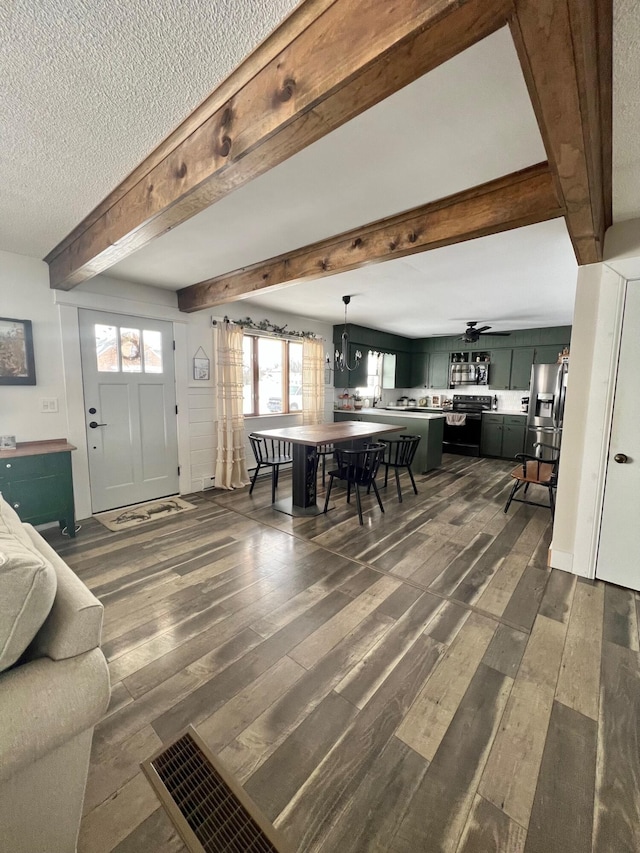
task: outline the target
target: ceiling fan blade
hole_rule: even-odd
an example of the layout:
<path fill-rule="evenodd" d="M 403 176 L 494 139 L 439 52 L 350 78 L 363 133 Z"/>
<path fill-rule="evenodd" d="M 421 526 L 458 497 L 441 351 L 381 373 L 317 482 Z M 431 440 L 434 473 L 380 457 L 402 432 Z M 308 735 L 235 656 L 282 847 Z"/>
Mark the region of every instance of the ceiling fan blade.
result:
<path fill-rule="evenodd" d="M 485 332 L 491 328 L 491 326 L 486 325 L 472 331 L 481 334 Z"/>
<path fill-rule="evenodd" d="M 488 336 L 509 336 L 512 334 L 509 332 L 486 332 L 482 334 L 486 334 Z"/>

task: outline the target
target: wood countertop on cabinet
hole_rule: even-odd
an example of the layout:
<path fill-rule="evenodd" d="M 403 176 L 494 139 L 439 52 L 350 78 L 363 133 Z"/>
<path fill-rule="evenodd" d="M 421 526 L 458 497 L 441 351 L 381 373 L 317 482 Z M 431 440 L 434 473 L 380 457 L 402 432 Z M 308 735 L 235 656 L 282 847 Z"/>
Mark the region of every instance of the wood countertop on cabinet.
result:
<path fill-rule="evenodd" d="M 6 459 L 27 456 L 32 456 L 53 453 L 73 451 L 76 447 L 68 443 L 66 439 L 52 439 L 50 440 L 28 442 L 18 442 L 15 449 L 0 449 L 0 459 Z"/>

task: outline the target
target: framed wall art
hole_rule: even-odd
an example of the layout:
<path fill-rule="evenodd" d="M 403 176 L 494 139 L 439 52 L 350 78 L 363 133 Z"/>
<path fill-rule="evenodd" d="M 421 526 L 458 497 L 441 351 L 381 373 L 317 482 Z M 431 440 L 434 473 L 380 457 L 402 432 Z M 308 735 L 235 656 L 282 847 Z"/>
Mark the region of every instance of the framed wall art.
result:
<path fill-rule="evenodd" d="M 199 347 L 193 359 L 193 376 L 194 380 L 210 380 L 210 361 L 202 347 Z"/>
<path fill-rule="evenodd" d="M 36 385 L 35 365 L 31 321 L 0 317 L 0 385 Z"/>

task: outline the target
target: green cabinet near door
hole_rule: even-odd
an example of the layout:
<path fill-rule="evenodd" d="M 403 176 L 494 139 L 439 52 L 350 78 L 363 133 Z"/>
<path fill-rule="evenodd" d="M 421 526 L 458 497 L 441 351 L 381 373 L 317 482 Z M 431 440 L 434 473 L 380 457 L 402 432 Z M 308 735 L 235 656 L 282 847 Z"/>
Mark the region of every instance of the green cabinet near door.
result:
<path fill-rule="evenodd" d="M 76 449 L 65 441 L 21 442 L 15 451 L 0 451 L 0 491 L 16 512 L 22 521 L 35 525 L 57 521 L 71 537 L 75 537 L 75 520 L 71 460 L 71 450 Z"/>

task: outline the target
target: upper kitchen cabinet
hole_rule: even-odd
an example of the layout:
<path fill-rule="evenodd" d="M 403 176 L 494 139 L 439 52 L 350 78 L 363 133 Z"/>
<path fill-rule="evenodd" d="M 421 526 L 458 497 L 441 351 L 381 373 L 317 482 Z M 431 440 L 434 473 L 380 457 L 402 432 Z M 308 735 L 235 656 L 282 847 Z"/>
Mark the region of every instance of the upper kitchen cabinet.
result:
<path fill-rule="evenodd" d="M 354 364 L 355 352 L 359 350 L 362 354 L 362 359 L 357 368 L 349 372 L 336 370 L 334 376 L 334 387 L 359 388 L 367 388 L 369 351 L 382 354 L 382 371 L 377 384 L 382 388 L 411 388 L 411 341 L 406 338 L 377 330 L 352 324 L 347 324 L 350 364 Z M 333 327 L 334 346 L 340 350 L 344 325 Z"/>
<path fill-rule="evenodd" d="M 512 362 L 512 349 L 497 349 L 490 352 L 489 380 L 488 384 L 491 389 L 506 390 L 510 389 Z"/>
<path fill-rule="evenodd" d="M 530 385 L 531 369 L 534 359 L 535 347 L 519 347 L 512 350 L 511 373 L 510 388 L 514 390 L 528 390 Z"/>
<path fill-rule="evenodd" d="M 412 383 L 413 376 L 412 373 L 412 357 L 409 352 L 401 351 L 396 352 L 396 361 L 395 388 L 409 388 L 414 387 Z"/>
<path fill-rule="evenodd" d="M 553 364 L 557 363 L 559 354 L 562 350 L 564 346 L 568 346 L 568 344 L 557 344 L 555 345 L 539 346 L 535 348 L 535 351 L 533 363 L 538 364 Z M 527 389 L 529 386 L 527 382 Z"/>
<path fill-rule="evenodd" d="M 362 357 L 357 366 L 351 371 L 346 370 L 341 371 L 336 368 L 334 376 L 335 378 L 335 386 L 343 388 L 366 388 L 368 376 L 368 351 L 364 350 L 360 345 L 350 343 L 348 351 L 349 353 L 349 364 L 354 365 L 356 358 L 356 352 L 360 350 Z"/>
<path fill-rule="evenodd" d="M 426 352 L 414 352 L 411 356 L 410 382 L 408 387 L 415 388 L 427 386 L 429 379 L 428 375 L 429 361 L 429 354 Z"/>
<path fill-rule="evenodd" d="M 429 358 L 428 375 L 428 388 L 443 389 L 449 387 L 449 373 L 450 357 L 449 352 L 438 352 L 430 354 Z"/>

